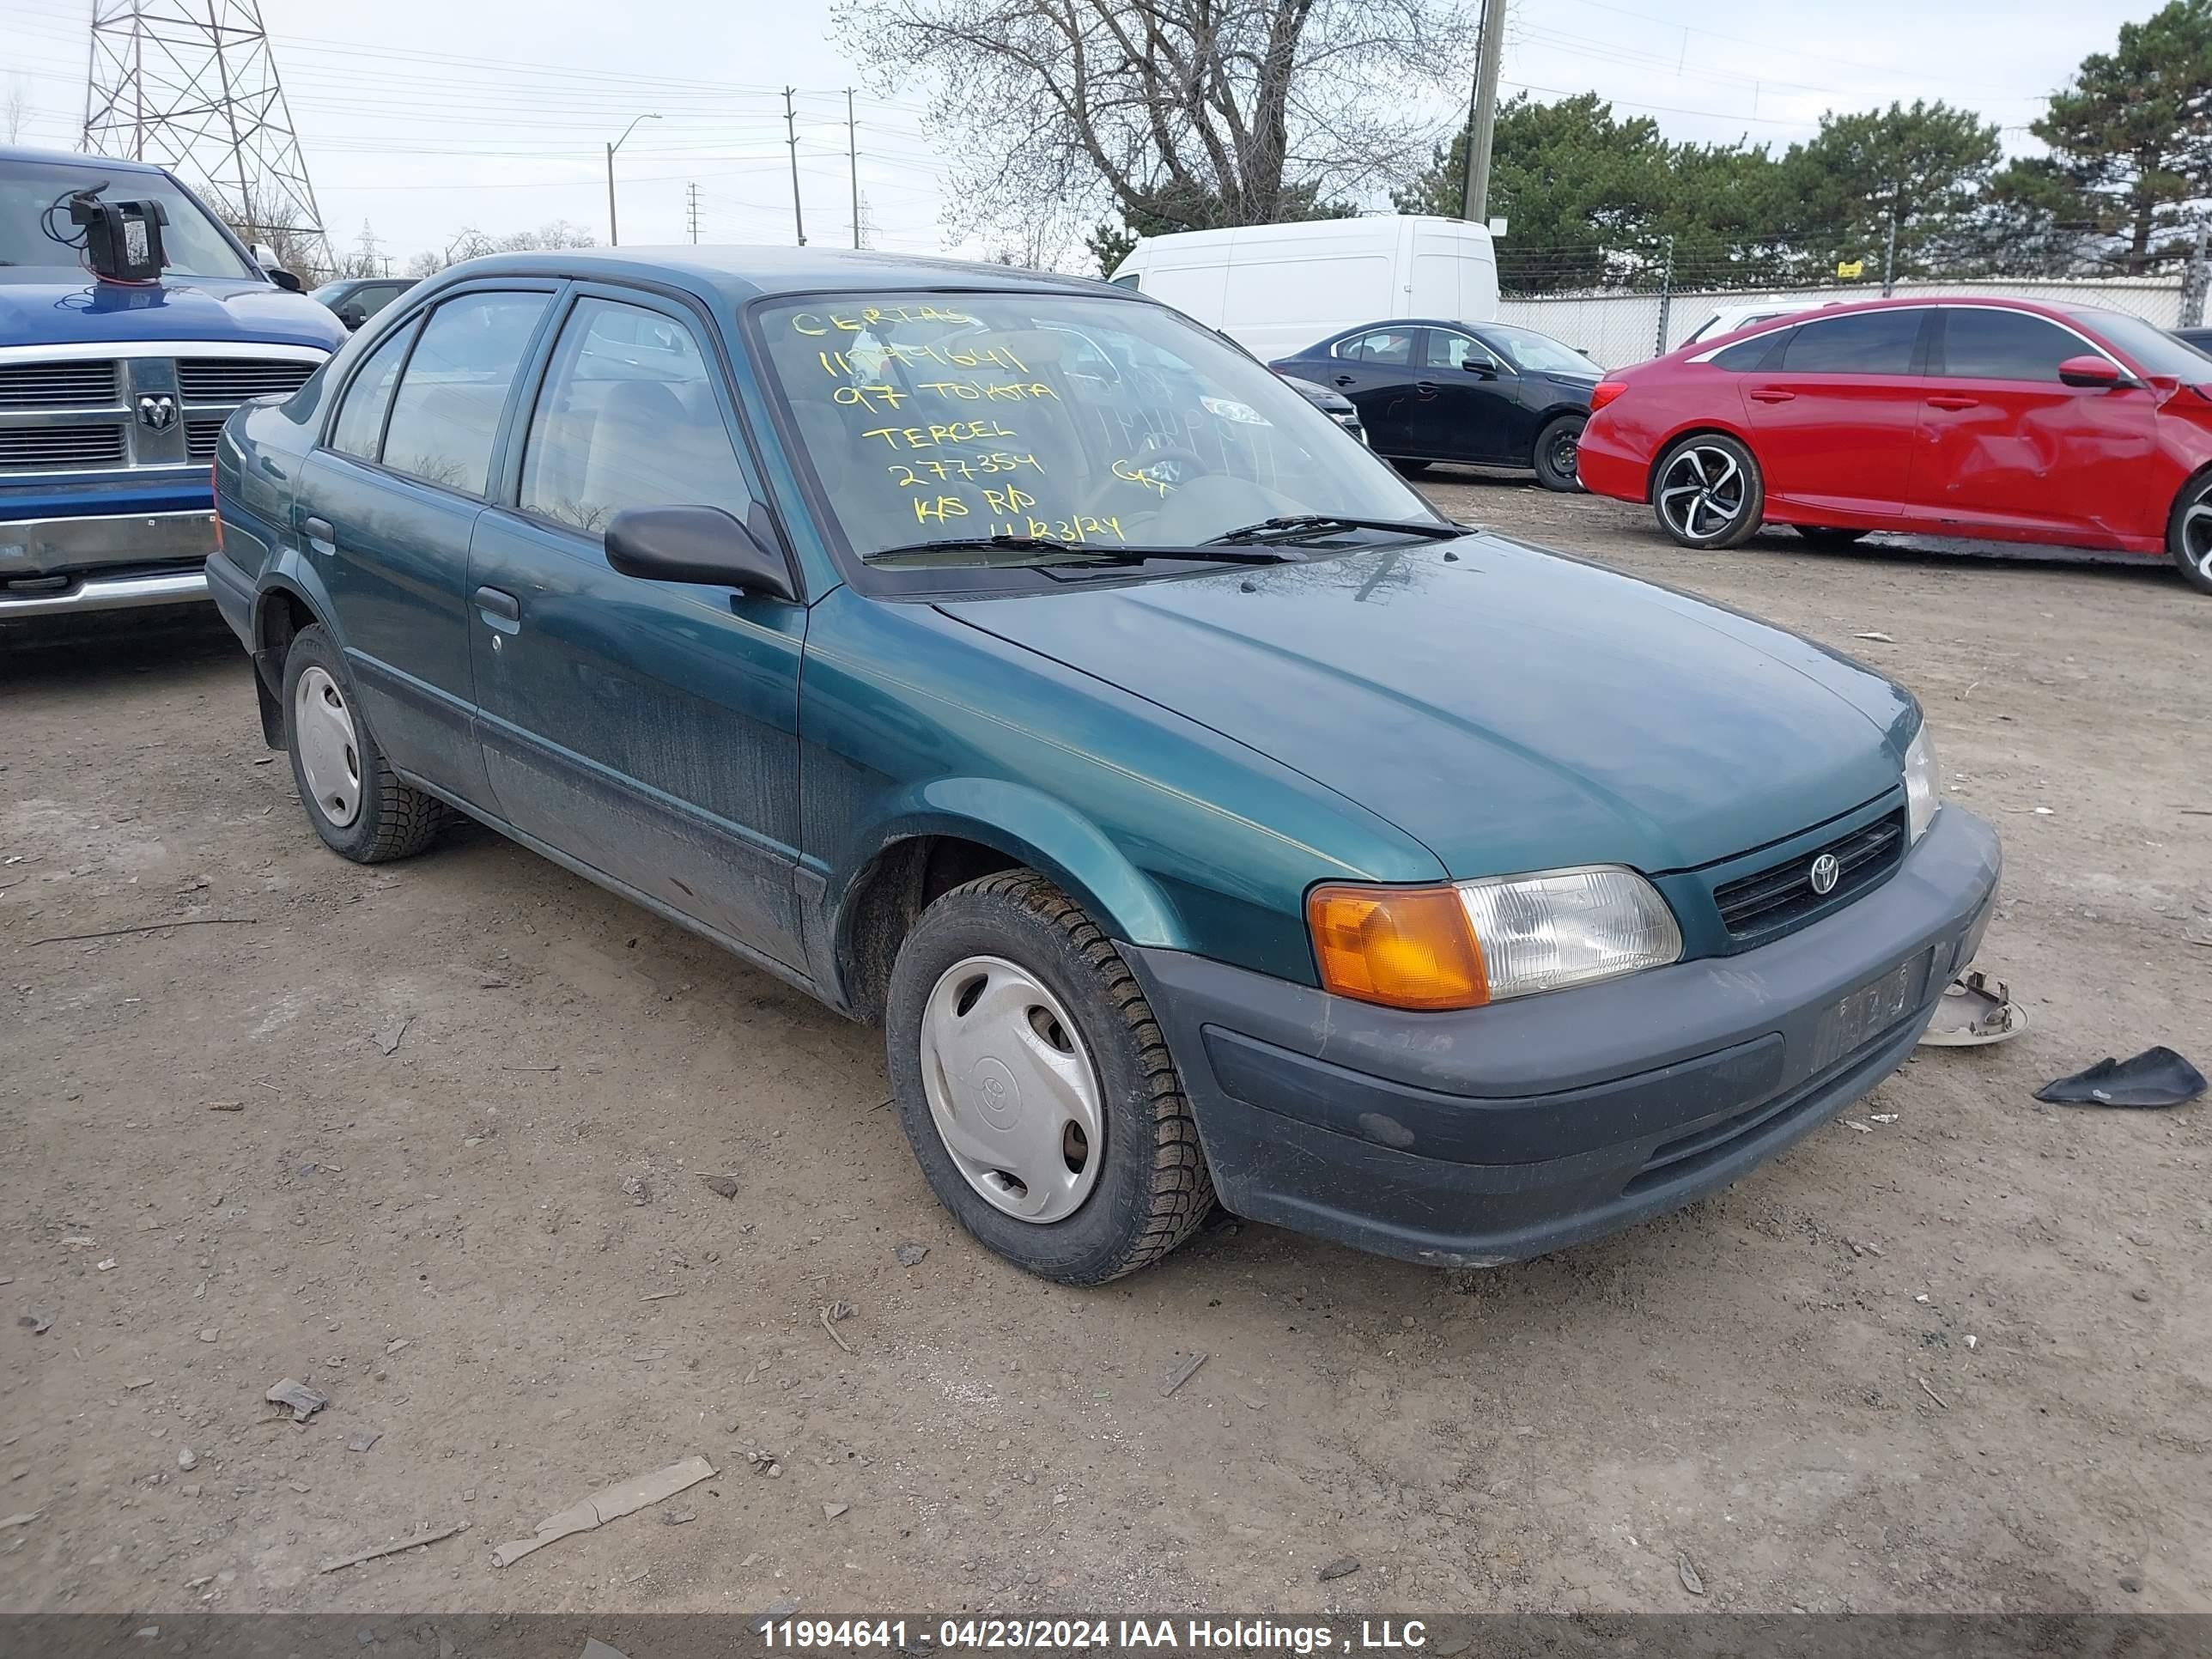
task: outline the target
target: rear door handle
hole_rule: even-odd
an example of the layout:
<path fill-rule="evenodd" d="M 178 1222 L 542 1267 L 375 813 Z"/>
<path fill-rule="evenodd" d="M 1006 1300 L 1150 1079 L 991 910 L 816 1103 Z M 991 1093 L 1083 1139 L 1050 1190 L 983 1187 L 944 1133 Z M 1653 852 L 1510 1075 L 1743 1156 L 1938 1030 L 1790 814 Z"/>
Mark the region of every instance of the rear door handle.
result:
<path fill-rule="evenodd" d="M 301 527 L 313 551 L 327 556 L 336 553 L 334 528 L 329 521 L 318 516 L 309 515 L 302 520 Z"/>
<path fill-rule="evenodd" d="M 1437 386 L 1434 382 L 1424 380 L 1415 382 L 1417 391 L 1425 395 L 1434 395 L 1437 389 Z"/>
<path fill-rule="evenodd" d="M 1796 393 L 1777 388 L 1758 388 L 1749 392 L 1748 396 L 1754 400 L 1765 404 L 1777 404 L 1794 400 Z"/>
<path fill-rule="evenodd" d="M 1930 407 L 1948 410 L 1962 410 L 1978 406 L 1978 398 L 1954 394 L 1942 394 L 1929 397 L 1926 401 Z"/>
<path fill-rule="evenodd" d="M 1355 383 L 1355 377 L 1348 374 L 1340 374 L 1334 377 L 1334 383 L 1340 387 L 1350 386 Z"/>
<path fill-rule="evenodd" d="M 500 633 L 512 635 L 520 631 L 520 603 L 514 594 L 488 586 L 476 589 L 473 599 L 484 622 Z"/>

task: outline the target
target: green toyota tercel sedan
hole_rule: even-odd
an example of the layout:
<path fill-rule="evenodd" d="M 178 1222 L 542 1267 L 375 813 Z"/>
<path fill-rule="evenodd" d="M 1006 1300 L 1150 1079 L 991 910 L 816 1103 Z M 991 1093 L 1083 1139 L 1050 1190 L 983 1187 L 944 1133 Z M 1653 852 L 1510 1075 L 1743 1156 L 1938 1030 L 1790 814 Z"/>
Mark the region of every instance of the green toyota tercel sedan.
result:
<path fill-rule="evenodd" d="M 253 658 L 267 741 L 286 750 L 314 832 L 360 862 L 419 854 L 462 812 L 884 1030 L 897 1109 L 933 1188 L 977 1239 L 1023 1267 L 1072 1284 L 1106 1281 L 1172 1250 L 1212 1206 L 1432 1265 L 1503 1264 L 1613 1231 L 1723 1187 L 1826 1121 L 1899 1066 L 1981 936 L 2001 866 L 1990 826 L 1941 799 L 1920 708 L 1901 687 L 1836 653 L 1728 610 L 1440 518 L 1385 465 L 1222 337 L 1133 293 L 1024 271 L 854 253 L 689 247 L 503 256 L 454 267 L 375 317 L 300 391 L 230 419 L 215 465 L 224 539 L 209 586 Z"/>

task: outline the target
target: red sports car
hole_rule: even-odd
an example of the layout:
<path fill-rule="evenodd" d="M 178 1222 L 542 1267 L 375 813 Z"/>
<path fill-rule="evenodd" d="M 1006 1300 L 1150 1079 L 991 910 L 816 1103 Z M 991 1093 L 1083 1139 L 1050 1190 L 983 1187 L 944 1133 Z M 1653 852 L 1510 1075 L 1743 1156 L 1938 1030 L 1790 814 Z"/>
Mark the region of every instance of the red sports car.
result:
<path fill-rule="evenodd" d="M 1666 532 L 1686 547 L 1733 547 L 1768 523 L 1787 524 L 1820 546 L 1845 545 L 1875 530 L 2067 544 L 2171 556 L 2190 582 L 2212 593 L 2212 360 L 2139 319 L 2110 311 L 2015 301 L 1942 298 L 1874 301 L 1773 320 L 1612 374 L 1597 386 L 1579 447 L 1580 482 L 1595 493 L 1651 504 Z"/>

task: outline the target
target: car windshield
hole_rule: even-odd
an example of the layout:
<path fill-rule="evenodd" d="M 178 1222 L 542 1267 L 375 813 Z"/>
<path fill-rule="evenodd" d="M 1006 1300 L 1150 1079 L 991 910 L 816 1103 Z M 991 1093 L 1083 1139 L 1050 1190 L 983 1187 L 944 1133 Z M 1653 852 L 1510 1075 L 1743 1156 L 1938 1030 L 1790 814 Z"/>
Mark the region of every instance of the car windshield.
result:
<path fill-rule="evenodd" d="M 327 305 L 335 304 L 338 298 L 353 286 L 351 279 L 338 279 L 322 284 L 309 291 L 307 297 Z"/>
<path fill-rule="evenodd" d="M 1592 360 L 1559 341 L 1531 330 L 1516 326 L 1492 325 L 1482 327 L 1482 337 L 1504 354 L 1516 368 L 1524 372 L 1588 379 L 1602 379 L 1603 371 Z"/>
<path fill-rule="evenodd" d="M 255 275 L 198 204 L 164 173 L 106 169 L 96 163 L 0 161 L 0 266 L 82 268 L 82 249 L 61 243 L 46 233 L 47 210 L 67 195 L 107 180 L 104 198 L 110 201 L 154 201 L 164 209 L 167 221 L 161 231 L 167 270 L 174 275 L 241 278 Z M 65 206 L 51 216 L 52 229 L 65 237 L 82 238 L 83 231 L 71 224 Z"/>
<path fill-rule="evenodd" d="M 2083 308 L 2072 313 L 2080 322 L 2130 357 L 2147 374 L 2174 377 L 2191 384 L 2212 382 L 2212 359 L 2144 320 L 2128 314 Z"/>
<path fill-rule="evenodd" d="M 1263 366 L 1171 311 L 1150 303 L 1069 294 L 884 292 L 772 302 L 757 309 L 769 367 L 829 509 L 857 555 L 885 564 L 920 556 L 920 543 L 976 544 L 927 551 L 927 562 L 1000 565 L 1066 562 L 1068 549 L 1191 548 L 1264 520 L 1307 516 L 1437 525 L 1444 522 L 1389 469 Z"/>

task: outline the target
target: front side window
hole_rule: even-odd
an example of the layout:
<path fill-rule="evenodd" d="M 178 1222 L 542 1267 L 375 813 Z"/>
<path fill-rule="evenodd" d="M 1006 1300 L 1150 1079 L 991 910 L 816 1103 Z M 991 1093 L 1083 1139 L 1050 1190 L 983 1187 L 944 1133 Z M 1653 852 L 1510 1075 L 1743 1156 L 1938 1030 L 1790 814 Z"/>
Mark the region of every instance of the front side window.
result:
<path fill-rule="evenodd" d="M 1428 333 L 1427 365 L 1433 368 L 1460 368 L 1470 360 L 1488 367 L 1498 367 L 1494 353 L 1468 334 L 1431 329 Z"/>
<path fill-rule="evenodd" d="M 261 274 L 238 252 L 198 202 L 165 174 L 108 167 L 95 162 L 0 160 L 0 266 L 81 268 L 82 251 L 57 240 L 56 235 L 75 238 L 84 233 L 70 223 L 64 198 L 106 181 L 101 198 L 111 202 L 155 201 L 162 206 L 167 220 L 161 228 L 166 272 L 174 275 L 259 280 Z"/>
<path fill-rule="evenodd" d="M 523 460 L 518 506 L 523 510 L 597 536 L 617 512 L 649 506 L 712 506 L 745 519 L 751 498 L 722 416 L 708 362 L 689 327 L 656 311 L 598 298 L 584 298 L 571 311 L 556 343 L 531 421 Z"/>
<path fill-rule="evenodd" d="M 333 449 L 373 462 L 378 459 L 385 421 L 414 330 L 404 325 L 375 348 L 349 385 L 331 434 L 330 444 Z"/>
<path fill-rule="evenodd" d="M 880 565 L 1040 566 L 1122 549 L 1193 549 L 1272 518 L 1318 514 L 1436 526 L 1436 515 L 1385 465 L 1343 439 L 1329 419 L 1261 365 L 1210 331 L 1164 307 L 1057 291 L 943 294 L 891 291 L 760 302 L 750 312 L 768 379 L 845 544 L 863 560 Z M 1410 355 L 1412 330 L 1393 331 L 1401 353 Z"/>
<path fill-rule="evenodd" d="M 2085 341 L 2045 319 L 2022 313 L 1982 307 L 1947 307 L 1943 312 L 1942 373 L 1948 377 L 2060 383 L 2059 363 L 2091 350 Z"/>
<path fill-rule="evenodd" d="M 1911 373 L 1916 343 L 1926 313 L 1923 309 L 1908 308 L 1862 313 L 1808 323 L 1796 328 L 1784 351 L 1779 368 L 1782 373 L 1864 375 L 1904 375 Z"/>
<path fill-rule="evenodd" d="M 550 298 L 543 293 L 482 292 L 464 295 L 438 307 L 423 326 L 392 402 L 382 457 L 385 466 L 441 487 L 480 496 L 487 491 L 491 456 L 509 391 Z"/>
<path fill-rule="evenodd" d="M 364 318 L 374 315 L 386 307 L 404 291 L 402 286 L 396 284 L 376 284 L 362 289 L 353 297 L 353 303 L 359 307 Z"/>

